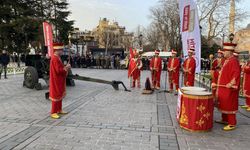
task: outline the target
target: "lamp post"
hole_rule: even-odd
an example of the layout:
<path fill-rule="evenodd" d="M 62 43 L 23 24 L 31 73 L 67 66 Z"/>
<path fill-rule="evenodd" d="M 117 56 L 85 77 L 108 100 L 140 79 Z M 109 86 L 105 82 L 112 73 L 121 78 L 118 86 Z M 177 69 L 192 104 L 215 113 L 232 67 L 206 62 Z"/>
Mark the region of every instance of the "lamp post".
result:
<path fill-rule="evenodd" d="M 221 47 L 223 47 L 223 43 L 225 42 L 225 34 L 224 33 L 220 36 L 222 36 L 222 40 Z"/>
<path fill-rule="evenodd" d="M 139 45 L 141 49 L 142 46 L 142 39 L 143 35 L 141 33 L 138 38 L 139 38 Z"/>
<path fill-rule="evenodd" d="M 229 36 L 229 39 L 231 43 L 232 43 L 232 42 L 234 38 L 234 34 L 232 32 Z"/>

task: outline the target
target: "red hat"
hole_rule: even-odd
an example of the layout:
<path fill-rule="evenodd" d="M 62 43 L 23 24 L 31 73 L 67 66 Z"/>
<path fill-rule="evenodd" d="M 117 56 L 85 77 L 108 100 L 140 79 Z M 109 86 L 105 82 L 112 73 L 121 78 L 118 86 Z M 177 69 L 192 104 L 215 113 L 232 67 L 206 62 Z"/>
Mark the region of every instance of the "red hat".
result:
<path fill-rule="evenodd" d="M 220 49 L 216 52 L 219 53 L 223 54 L 223 51 Z"/>
<path fill-rule="evenodd" d="M 160 50 L 155 50 L 155 54 L 159 54 L 160 52 Z"/>
<path fill-rule="evenodd" d="M 236 46 L 237 46 L 237 44 L 231 43 L 223 43 L 223 51 L 234 51 Z"/>
<path fill-rule="evenodd" d="M 54 51 L 59 50 L 63 50 L 64 46 L 64 44 L 62 43 L 53 43 L 53 47 Z"/>
<path fill-rule="evenodd" d="M 188 51 L 188 52 L 193 53 L 195 52 L 195 49 L 194 48 L 190 48 Z"/>
<path fill-rule="evenodd" d="M 173 48 L 171 52 L 173 54 L 177 54 L 177 53 Z"/>

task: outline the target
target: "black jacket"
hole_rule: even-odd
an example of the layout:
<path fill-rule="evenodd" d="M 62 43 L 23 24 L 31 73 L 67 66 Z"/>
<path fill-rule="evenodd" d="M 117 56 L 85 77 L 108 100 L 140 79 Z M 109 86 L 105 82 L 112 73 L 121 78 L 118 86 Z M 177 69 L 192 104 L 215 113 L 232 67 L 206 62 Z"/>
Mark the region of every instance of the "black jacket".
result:
<path fill-rule="evenodd" d="M 1 54 L 0 57 L 0 63 L 4 66 L 8 65 L 9 61 L 10 63 L 10 59 L 9 55 L 5 54 Z"/>

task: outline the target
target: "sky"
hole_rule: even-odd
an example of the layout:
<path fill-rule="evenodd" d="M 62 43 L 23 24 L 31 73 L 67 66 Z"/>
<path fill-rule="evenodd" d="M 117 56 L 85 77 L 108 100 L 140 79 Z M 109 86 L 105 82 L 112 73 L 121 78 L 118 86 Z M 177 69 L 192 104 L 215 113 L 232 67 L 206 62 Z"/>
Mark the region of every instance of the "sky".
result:
<path fill-rule="evenodd" d="M 149 9 L 153 6 L 156 5 L 158 0 L 67 0 L 70 4 L 69 8 L 72 13 L 69 19 L 75 20 L 75 27 L 79 27 L 81 31 L 82 30 L 91 30 L 97 26 L 100 19 L 101 18 L 106 18 L 112 21 L 114 20 L 118 22 L 120 26 L 125 26 L 128 32 L 129 31 L 130 32 L 135 30 L 138 25 L 148 26 L 151 22 L 149 18 L 150 13 Z"/>
<path fill-rule="evenodd" d="M 106 18 L 112 21 L 113 20 L 118 22 L 120 26 L 125 26 L 128 32 L 135 31 L 136 27 L 139 25 L 146 27 L 150 24 L 151 20 L 149 18 L 150 12 L 150 8 L 156 5 L 158 0 L 67 0 L 70 4 L 69 8 L 72 13 L 69 18 L 71 20 L 75 20 L 75 27 L 77 27 L 81 30 L 91 30 L 97 26 L 100 18 Z M 250 0 L 242 0 L 237 6 L 246 11 L 250 12 Z M 249 22 L 250 24 L 250 18 L 242 23 L 242 27 L 246 27 Z"/>
<path fill-rule="evenodd" d="M 249 16 L 250 14 L 250 0 L 241 0 L 240 3 L 236 4 L 237 6 L 238 7 L 243 10 L 247 12 L 248 12 Z M 243 22 L 242 21 L 242 26 L 245 27 L 249 24 L 250 24 L 250 17 L 247 19 Z"/>

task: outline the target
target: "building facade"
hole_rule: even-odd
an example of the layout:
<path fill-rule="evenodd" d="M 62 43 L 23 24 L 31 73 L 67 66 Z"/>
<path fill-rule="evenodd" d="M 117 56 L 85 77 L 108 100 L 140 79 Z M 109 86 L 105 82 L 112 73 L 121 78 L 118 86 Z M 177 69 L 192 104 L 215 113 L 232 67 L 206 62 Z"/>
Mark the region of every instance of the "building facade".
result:
<path fill-rule="evenodd" d="M 133 33 L 126 32 L 126 31 L 125 27 L 119 25 L 118 22 L 112 21 L 110 21 L 106 18 L 104 18 L 99 20 L 99 23 L 97 27 L 93 29 L 92 34 L 94 37 L 95 41 L 99 42 L 98 43 L 98 47 L 101 48 L 108 49 L 106 50 L 113 49 L 119 49 L 123 48 L 125 51 L 129 49 L 132 45 L 133 35 Z"/>

